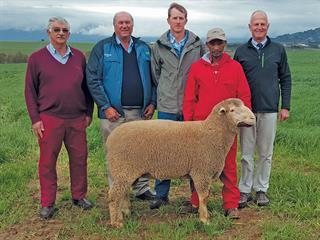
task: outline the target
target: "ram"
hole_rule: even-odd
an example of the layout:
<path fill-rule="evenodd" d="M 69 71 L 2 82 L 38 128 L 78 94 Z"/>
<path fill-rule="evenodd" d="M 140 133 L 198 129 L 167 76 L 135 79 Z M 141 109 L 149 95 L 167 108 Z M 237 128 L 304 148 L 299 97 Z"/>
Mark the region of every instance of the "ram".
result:
<path fill-rule="evenodd" d="M 199 210 L 200 220 L 204 223 L 208 223 L 207 201 L 209 194 L 209 189 L 211 182 L 219 176 L 223 170 L 226 156 L 233 143 L 235 137 L 238 132 L 238 127 L 245 126 L 251 126 L 255 124 L 255 117 L 251 110 L 245 106 L 241 100 L 232 98 L 223 101 L 215 106 L 206 120 L 202 121 L 179 122 L 167 120 L 136 121 L 124 124 L 115 129 L 107 139 L 107 156 L 109 164 L 109 169 L 113 180 L 113 184 L 110 188 L 109 193 L 109 206 L 111 225 L 117 227 L 123 227 L 123 213 L 130 214 L 128 193 L 132 184 L 141 176 L 147 176 L 151 178 L 162 179 L 173 179 L 187 176 L 192 178 L 195 184 L 199 197 Z"/>

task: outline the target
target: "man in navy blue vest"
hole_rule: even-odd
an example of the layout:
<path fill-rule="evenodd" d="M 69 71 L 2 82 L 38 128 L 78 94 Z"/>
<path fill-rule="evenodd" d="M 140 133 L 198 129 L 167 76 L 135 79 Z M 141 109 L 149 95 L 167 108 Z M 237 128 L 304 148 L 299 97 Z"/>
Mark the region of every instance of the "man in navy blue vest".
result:
<path fill-rule="evenodd" d="M 150 48 L 146 43 L 132 36 L 133 26 L 134 22 L 132 16 L 126 12 L 117 12 L 113 18 L 114 32 L 113 36 L 102 40 L 95 45 L 91 53 L 86 70 L 87 78 L 87 84 L 92 96 L 98 107 L 98 116 L 100 120 L 101 129 L 105 142 L 110 132 L 123 123 L 134 120 L 151 119 L 153 115 L 156 104 L 156 94 L 155 87 L 151 79 L 150 64 Z M 140 178 L 133 186 L 134 193 L 138 199 L 145 200 L 150 200 L 154 198 L 154 194 L 150 190 L 148 178 Z M 112 186 L 112 177 L 108 171 L 108 176 L 109 186 Z"/>

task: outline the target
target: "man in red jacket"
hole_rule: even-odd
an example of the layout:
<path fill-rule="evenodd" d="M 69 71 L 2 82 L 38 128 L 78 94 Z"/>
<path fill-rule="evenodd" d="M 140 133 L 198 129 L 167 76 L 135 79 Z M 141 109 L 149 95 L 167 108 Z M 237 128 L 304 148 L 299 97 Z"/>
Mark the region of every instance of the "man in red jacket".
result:
<path fill-rule="evenodd" d="M 40 217 L 46 219 L 51 218 L 55 211 L 54 207 L 57 188 L 57 181 L 56 162 L 63 142 L 68 152 L 70 169 L 71 188 L 73 204 L 84 209 L 90 209 L 93 205 L 85 198 L 87 191 L 87 151 L 86 128 L 91 123 L 93 108 L 93 101 L 86 86 L 85 75 L 85 71 L 86 61 L 84 55 L 78 50 L 67 45 L 67 41 L 70 35 L 70 25 L 64 18 L 58 17 L 54 17 L 49 19 L 47 31 L 50 41 L 47 46 L 35 52 L 29 57 L 25 83 L 25 99 L 33 130 L 38 140 L 40 150 L 39 169 L 38 167 L 41 193 L 41 204 Z"/>
<path fill-rule="evenodd" d="M 226 44 L 226 37 L 224 31 L 219 28 L 215 28 L 208 31 L 207 35 L 206 44 L 209 50 L 203 57 L 191 66 L 185 90 L 183 106 L 183 115 L 185 121 L 204 120 L 209 114 L 214 106 L 221 101 L 230 98 L 239 98 L 243 101 L 245 105 L 251 108 L 251 99 L 250 90 L 244 73 L 240 64 L 228 56 L 224 51 Z M 237 208 L 240 194 L 237 184 L 237 168 L 236 164 L 237 144 L 237 137 L 234 142 L 226 158 L 225 166 L 220 178 L 224 185 L 222 190 L 223 204 L 225 215 L 237 220 L 240 216 Z M 191 204 L 196 209 L 199 205 L 198 196 L 192 183 L 192 189 Z"/>

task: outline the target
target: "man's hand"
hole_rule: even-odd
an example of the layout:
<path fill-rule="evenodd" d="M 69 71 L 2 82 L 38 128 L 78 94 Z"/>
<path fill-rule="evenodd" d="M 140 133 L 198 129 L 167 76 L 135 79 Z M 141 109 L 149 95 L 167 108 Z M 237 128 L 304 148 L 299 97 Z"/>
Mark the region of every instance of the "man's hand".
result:
<path fill-rule="evenodd" d="M 33 131 L 35 135 L 38 139 L 41 139 L 43 136 L 44 129 L 43 122 L 41 121 L 39 121 L 37 122 L 32 125 Z"/>
<path fill-rule="evenodd" d="M 86 127 L 90 126 L 91 122 L 92 122 L 92 118 L 88 116 L 86 116 L 85 119 L 86 123 Z"/>
<path fill-rule="evenodd" d="M 279 114 L 279 118 L 280 122 L 287 120 L 289 117 L 289 110 L 285 109 L 281 109 Z"/>
<path fill-rule="evenodd" d="M 110 107 L 108 108 L 104 111 L 106 119 L 107 119 L 112 122 L 117 121 L 121 116 L 121 114 L 116 111 L 117 110 L 112 107 Z"/>
<path fill-rule="evenodd" d="M 153 117 L 154 112 L 155 108 L 153 104 L 149 104 L 146 108 L 144 112 L 145 119 L 149 120 L 150 119 Z"/>

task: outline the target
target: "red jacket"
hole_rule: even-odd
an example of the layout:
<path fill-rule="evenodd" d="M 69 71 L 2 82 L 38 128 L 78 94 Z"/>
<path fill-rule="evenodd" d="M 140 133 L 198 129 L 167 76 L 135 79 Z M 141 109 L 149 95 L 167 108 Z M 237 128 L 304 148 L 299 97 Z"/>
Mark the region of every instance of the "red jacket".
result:
<path fill-rule="evenodd" d="M 241 66 L 238 62 L 232 59 L 224 52 L 222 58 L 217 65 L 212 65 L 209 60 L 209 53 L 203 56 L 203 57 L 193 64 L 191 66 L 186 85 L 183 104 L 183 116 L 185 121 L 200 120 L 204 120 L 210 113 L 213 107 L 221 101 L 230 98 L 239 98 L 243 101 L 245 105 L 251 108 L 251 93 L 245 75 Z"/>

